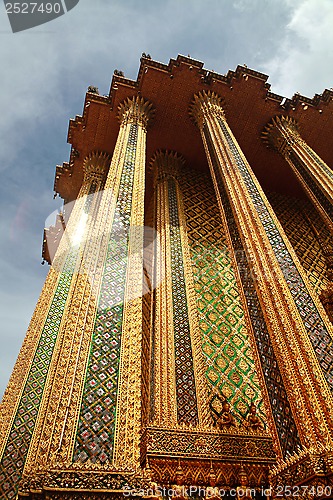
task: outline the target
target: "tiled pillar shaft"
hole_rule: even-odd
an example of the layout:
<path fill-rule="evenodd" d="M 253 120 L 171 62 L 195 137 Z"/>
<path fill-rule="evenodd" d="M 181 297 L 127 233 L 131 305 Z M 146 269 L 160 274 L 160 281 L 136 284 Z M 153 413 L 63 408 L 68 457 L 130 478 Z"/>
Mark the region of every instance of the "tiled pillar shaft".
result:
<path fill-rule="evenodd" d="M 262 135 L 263 138 L 266 143 L 281 153 L 293 170 L 304 190 L 320 214 L 329 231 L 333 234 L 333 172 L 330 168 L 313 150 L 302 138 L 298 130 L 297 123 L 292 118 L 285 116 L 277 116 L 266 127 Z"/>
<path fill-rule="evenodd" d="M 145 171 L 146 161 L 146 135 L 148 122 L 152 113 L 152 104 L 138 99 L 128 110 L 123 112 L 124 122 L 128 124 L 137 126 L 137 133 L 136 152 L 133 167 L 134 171 L 132 189 L 124 200 L 124 210 L 131 198 L 131 209 L 127 224 L 129 228 L 127 253 L 128 259 L 124 296 L 124 304 L 119 374 L 113 461 L 115 466 L 130 469 L 138 468 L 140 456 L 141 407 L 142 396 L 141 377 L 140 373 L 142 368 L 142 299 L 143 261 L 144 216 Z"/>
<path fill-rule="evenodd" d="M 153 160 L 155 187 L 155 211 L 156 229 L 159 236 L 159 244 L 154 254 L 156 287 L 154 291 L 154 304 L 152 344 L 152 376 L 150 393 L 151 411 L 152 424 L 175 427 L 177 423 L 177 400 L 175 382 L 175 360 L 174 341 L 172 295 L 171 266 L 168 197 L 168 190 L 167 181 L 160 177 L 158 159 L 163 166 L 163 156 Z"/>
<path fill-rule="evenodd" d="M 151 164 L 154 170 L 157 232 L 160 236 L 160 247 L 155 256 L 158 285 L 155 292 L 155 310 L 153 330 L 153 385 L 151 397 L 153 409 L 153 421 L 156 425 L 171 426 L 182 424 L 196 426 L 206 418 L 208 413 L 207 396 L 205 392 L 205 383 L 203 359 L 201 352 L 201 340 L 197 322 L 189 252 L 185 224 L 181 193 L 178 182 L 179 169 L 183 166 L 183 159 L 175 153 L 167 153 L 157 152 L 153 158 Z"/>
<path fill-rule="evenodd" d="M 22 491 L 34 482 L 34 475 L 50 470 L 70 468 L 72 463 L 78 461 L 85 463 L 89 472 L 107 461 L 117 468 L 132 469 L 138 465 L 141 386 L 139 373 L 141 368 L 143 212 L 146 129 L 150 114 L 151 105 L 142 99 L 134 98 L 119 106 L 120 129 L 111 164 L 105 184 L 90 222 L 85 240 L 79 247 L 82 256 L 80 268 L 75 280 L 70 302 L 62 317 L 61 341 L 52 361 L 47 391 L 42 400 L 37 423 L 24 472 Z"/>
<path fill-rule="evenodd" d="M 266 127 L 262 137 L 266 143 L 281 153 L 291 167 L 298 179 L 305 193 L 311 201 L 315 210 L 318 212 L 327 229 L 333 238 L 333 172 L 302 138 L 298 131 L 297 124 L 294 120 L 286 116 L 276 117 Z M 331 321 L 333 324 L 333 252 L 332 243 L 329 245 L 324 244 L 320 234 L 318 234 L 318 240 L 322 248 L 326 263 L 327 268 L 326 273 L 329 280 L 327 287 L 321 291 L 320 298 Z"/>
<path fill-rule="evenodd" d="M 79 410 L 77 434 L 74 438 L 74 461 L 88 461 L 99 464 L 107 461 L 117 468 L 132 469 L 138 466 L 141 413 L 141 381 L 142 303 L 142 262 L 144 211 L 144 190 L 146 130 L 151 111 L 151 105 L 142 99 L 137 98 L 125 102 L 120 108 L 121 126 L 97 220 L 101 222 L 101 230 L 107 233 L 104 247 L 103 274 L 100 287 L 96 316 L 92 334 L 90 355 L 87 364 L 86 378 L 82 392 L 82 402 Z"/>
<path fill-rule="evenodd" d="M 66 314 L 73 300 L 76 286 L 81 277 L 80 270 L 84 264 L 83 251 L 91 223 L 99 201 L 99 192 L 104 181 L 109 159 L 106 154 L 94 153 L 84 161 L 85 176 L 78 197 L 74 205 L 66 228 L 43 288 L 7 389 L 1 405 L 1 428 L 0 451 L 1 464 L 0 473 L 0 484 L 1 498 L 11 498 L 12 491 L 17 491 L 18 483 L 27 459 L 29 447 L 38 427 L 38 420 L 41 418 L 43 403 L 48 396 L 49 387 L 54 379 L 55 360 L 61 347 Z"/>
<path fill-rule="evenodd" d="M 216 94 L 203 92 L 195 96 L 191 111 L 201 131 L 218 199 L 223 211 L 224 196 L 227 196 L 231 207 L 254 279 L 255 288 L 263 310 L 267 327 L 284 381 L 288 397 L 297 425 L 302 444 L 317 446 L 319 442 L 331 441 L 332 417 L 333 361 L 330 347 L 332 336 L 332 329 L 320 304 L 308 284 L 301 267 L 278 221 L 226 121 L 221 100 Z"/>

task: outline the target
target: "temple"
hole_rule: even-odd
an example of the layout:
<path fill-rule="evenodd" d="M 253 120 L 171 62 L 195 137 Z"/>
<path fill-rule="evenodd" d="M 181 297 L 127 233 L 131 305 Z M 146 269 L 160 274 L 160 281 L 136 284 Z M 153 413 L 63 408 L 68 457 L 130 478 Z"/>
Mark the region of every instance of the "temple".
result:
<path fill-rule="evenodd" d="M 198 488 L 212 492 L 211 498 L 260 498 L 290 495 L 290 488 L 306 498 L 333 497 L 333 170 L 333 92 L 329 89 L 311 99 L 298 94 L 289 100 L 271 92 L 265 75 L 241 65 L 224 75 L 206 70 L 202 63 L 181 55 L 165 66 L 143 53 L 137 80 L 132 82 L 116 69 L 108 96 L 102 96 L 96 87 L 88 87 L 82 115 L 69 122 L 68 140 L 72 147 L 69 162 L 56 168 L 55 190 L 64 200 L 64 209 L 53 226 L 44 231 L 43 257 L 51 266 L 1 405 L 0 424 L 0 499 L 95 499 L 141 497 L 154 499 L 170 495 L 181 500 L 200 496 Z"/>

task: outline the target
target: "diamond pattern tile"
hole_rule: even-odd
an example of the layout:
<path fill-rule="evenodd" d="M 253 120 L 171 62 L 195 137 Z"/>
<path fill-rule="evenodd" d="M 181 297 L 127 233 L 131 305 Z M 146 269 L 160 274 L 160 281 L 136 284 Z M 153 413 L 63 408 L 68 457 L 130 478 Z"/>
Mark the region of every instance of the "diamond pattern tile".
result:
<path fill-rule="evenodd" d="M 320 315 L 313 300 L 309 294 L 302 278 L 268 210 L 248 170 L 244 161 L 234 143 L 224 123 L 220 119 L 220 124 L 239 169 L 267 235 L 277 259 L 283 272 L 285 279 L 294 298 L 295 303 L 300 315 L 303 319 L 304 325 L 307 331 L 314 350 L 327 382 L 333 393 L 333 353 L 331 348 L 332 340 L 327 328 Z M 333 216 L 333 210 L 330 206 L 331 212 Z M 297 157 L 292 160 L 297 162 Z"/>
<path fill-rule="evenodd" d="M 181 184 L 183 194 L 187 228 L 190 248 L 200 325 L 202 336 L 202 348 L 207 364 L 206 378 L 211 388 L 211 394 L 217 392 L 227 398 L 234 410 L 235 416 L 241 422 L 246 415 L 251 401 L 255 402 L 258 408 L 258 415 L 265 422 L 266 418 L 264 413 L 261 392 L 256 374 L 253 358 L 244 320 L 244 312 L 241 305 L 237 285 L 225 235 L 221 222 L 213 187 L 207 178 L 200 176 L 195 177 L 192 173 L 183 177 Z"/>
<path fill-rule="evenodd" d="M 251 270 L 242 243 L 238 229 L 219 168 L 216 162 L 213 145 L 208 133 L 206 139 L 216 175 L 219 190 L 223 203 L 224 209 L 241 279 L 248 310 L 253 329 L 264 376 L 273 416 L 279 437 L 282 451 L 285 456 L 287 452 L 293 453 L 300 444 L 299 437 L 286 392 L 267 328 L 264 317 L 254 284 Z M 251 393 L 253 389 L 250 385 L 247 389 L 247 394 Z"/>
<path fill-rule="evenodd" d="M 324 256 L 320 246 L 316 239 L 309 223 L 304 216 L 305 212 L 310 219 L 312 223 L 320 233 L 325 243 L 328 244 L 330 237 L 318 215 L 312 208 L 310 204 L 304 200 L 293 198 L 277 193 L 270 193 L 268 197 L 271 204 L 299 259 L 302 264 L 313 287 L 317 294 L 325 287 L 328 281 L 325 274 L 326 270 L 326 265 Z"/>
<path fill-rule="evenodd" d="M 191 341 L 190 326 L 189 322 L 183 259 L 179 217 L 175 183 L 174 179 L 168 179 L 168 186 L 169 209 L 170 229 L 170 248 L 173 311 L 174 344 L 175 348 L 175 362 L 176 384 L 177 406 L 177 414 L 178 422 L 194 425 L 198 424 L 198 415 Z"/>
<path fill-rule="evenodd" d="M 75 445 L 74 460 L 84 462 L 89 459 L 93 462 L 105 463 L 112 460 L 116 412 L 116 405 L 119 370 L 122 326 L 123 305 L 126 275 L 128 246 L 134 175 L 134 169 L 138 131 L 137 125 L 132 124 L 126 149 L 114 220 L 112 225 L 101 288 L 91 347 L 91 351 L 87 371 Z"/>
<path fill-rule="evenodd" d="M 0 498 L 16 498 L 18 479 L 22 473 L 27 454 L 34 429 L 39 407 L 42 397 L 45 383 L 57 337 L 72 278 L 72 274 L 78 250 L 73 249 L 68 255 L 63 270 L 60 275 L 55 293 L 43 328 L 39 342 L 18 408 L 0 465 Z"/>

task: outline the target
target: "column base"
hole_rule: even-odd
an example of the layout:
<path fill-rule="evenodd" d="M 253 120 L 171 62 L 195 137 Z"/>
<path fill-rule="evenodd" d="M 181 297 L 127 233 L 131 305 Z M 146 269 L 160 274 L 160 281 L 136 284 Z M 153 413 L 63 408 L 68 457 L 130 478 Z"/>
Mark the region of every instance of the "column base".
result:
<path fill-rule="evenodd" d="M 329 449 L 308 449 L 304 450 L 297 455 L 290 456 L 287 460 L 274 467 L 270 474 L 270 482 L 273 497 L 288 498 L 297 496 L 308 499 L 333 498 L 333 450 Z"/>
<path fill-rule="evenodd" d="M 145 498 L 145 495 L 152 496 L 155 490 L 155 486 L 143 470 L 133 473 L 127 473 L 116 471 L 109 466 L 109 472 L 106 467 L 102 467 L 97 471 L 72 469 L 64 470 L 51 470 L 34 474 L 29 477 L 23 477 L 19 485 L 18 500 L 30 499 L 31 500 L 87 500 L 120 499 L 124 500 L 126 497 L 135 498 Z"/>

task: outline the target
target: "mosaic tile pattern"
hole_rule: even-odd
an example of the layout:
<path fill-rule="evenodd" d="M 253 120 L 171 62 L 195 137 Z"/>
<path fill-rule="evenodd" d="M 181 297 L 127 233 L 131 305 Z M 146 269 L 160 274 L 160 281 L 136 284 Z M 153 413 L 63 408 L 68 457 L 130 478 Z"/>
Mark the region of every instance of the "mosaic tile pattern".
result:
<path fill-rule="evenodd" d="M 295 167 L 310 189 L 312 193 L 316 198 L 319 203 L 331 219 L 333 219 L 333 207 L 330 201 L 326 197 L 322 191 L 314 181 L 312 177 L 304 166 L 302 162 L 294 152 L 290 150 L 289 155 L 290 159 Z M 324 169 L 327 170 L 327 167 Z"/>
<path fill-rule="evenodd" d="M 155 366 L 156 354 L 155 344 L 154 341 L 151 341 L 151 346 L 150 357 L 151 355 L 150 364 L 150 375 L 149 380 L 150 388 L 149 386 L 150 391 L 149 398 L 149 421 L 152 422 L 154 421 L 154 415 L 155 407 L 154 409 L 155 395 L 155 370 L 152 368 Z M 152 307 L 152 315 L 151 324 L 154 325 L 156 320 L 155 318 L 156 314 L 154 305 Z M 156 289 L 154 288 L 152 292 L 152 300 L 153 304 L 157 303 L 156 302 L 155 298 L 156 296 Z"/>
<path fill-rule="evenodd" d="M 143 296 L 142 311 L 143 309 L 142 350 L 142 405 L 143 419 L 146 423 L 150 415 L 149 402 L 150 404 L 149 393 L 151 374 L 152 370 L 150 370 L 150 354 L 151 332 L 151 323 L 150 319 L 151 311 L 151 293 L 147 293 Z"/>
<path fill-rule="evenodd" d="M 316 163 L 320 165 L 327 175 L 333 180 L 333 172 L 329 166 L 320 159 L 308 145 L 305 141 L 302 145 L 303 147 L 307 152 L 313 159 Z"/>
<path fill-rule="evenodd" d="M 190 248 L 200 327 L 202 334 L 202 347 L 207 365 L 206 378 L 212 394 L 216 391 L 226 398 L 231 404 L 236 418 L 242 422 L 248 412 L 249 406 L 253 401 L 257 407 L 257 414 L 265 424 L 266 419 L 259 382 L 255 368 L 253 356 L 246 329 L 245 321 L 237 284 L 225 234 L 222 224 L 212 183 L 206 176 L 196 175 L 192 172 L 182 178 L 181 184 L 184 202 L 187 230 Z M 221 400 L 214 398 L 212 405 L 215 412 L 213 419 L 221 410 Z"/>
<path fill-rule="evenodd" d="M 147 211 L 145 219 L 144 242 L 143 262 L 144 272 L 143 301 L 142 299 L 143 326 L 142 333 L 142 399 L 142 415 L 144 424 L 153 419 L 153 398 L 154 398 L 152 381 L 154 380 L 154 371 L 151 367 L 151 358 L 154 363 L 153 342 L 151 342 L 152 334 L 152 329 L 154 310 L 152 306 L 152 300 L 154 296 L 155 289 L 154 268 L 153 270 L 154 260 L 154 249 L 156 245 L 156 233 L 152 226 L 154 226 L 150 207 Z"/>
<path fill-rule="evenodd" d="M 322 319 L 319 313 L 289 252 L 248 170 L 246 165 L 222 120 L 219 120 L 221 128 L 224 134 L 252 200 L 270 242 L 287 284 L 294 298 L 295 304 L 303 321 L 319 363 L 322 369 L 330 390 L 333 392 L 333 353 L 331 348 L 332 340 Z"/>
<path fill-rule="evenodd" d="M 306 272 L 315 292 L 319 294 L 320 291 L 325 288 L 328 281 L 326 275 L 326 262 L 321 248 L 308 221 L 304 217 L 305 212 L 310 219 L 313 225 L 319 231 L 324 243 L 328 244 L 330 237 L 317 213 L 308 202 L 276 193 L 269 193 L 268 198 L 286 234 Z"/>
<path fill-rule="evenodd" d="M 18 481 L 22 473 L 35 425 L 40 403 L 43 395 L 44 387 L 63 314 L 66 301 L 72 279 L 77 253 L 75 248 L 67 257 L 63 270 L 60 275 L 57 286 L 45 323 L 22 396 L 0 465 L 0 498 L 11 499 L 16 497 Z"/>
<path fill-rule="evenodd" d="M 131 124 L 128 142 L 126 149 L 115 213 L 110 235 L 93 335 L 90 355 L 86 377 L 75 445 L 74 460 L 84 462 L 89 459 L 93 462 L 105 462 L 112 459 L 116 412 L 116 403 L 118 383 L 121 341 L 123 306 L 125 287 L 132 196 L 138 128 L 136 124 Z"/>
<path fill-rule="evenodd" d="M 2 459 L 0 467 L 0 490 L 1 498 L 15 498 L 18 481 L 22 473 L 34 429 L 40 403 L 42 399 L 45 383 L 52 357 L 54 348 L 68 295 L 78 254 L 79 247 L 75 246 L 70 249 L 59 277 L 57 287 L 43 328 L 38 346 L 33 360 L 32 365 L 13 424 Z M 82 209 L 85 213 L 89 213 L 96 188 L 96 184 L 92 182 Z"/>
<path fill-rule="evenodd" d="M 209 132 L 205 129 L 205 136 L 216 176 L 219 190 L 221 196 L 230 234 L 232 241 L 241 278 L 246 301 L 253 329 L 264 376 L 267 390 L 277 431 L 279 436 L 281 449 L 285 457 L 287 452 L 292 453 L 300 446 L 300 441 L 282 378 L 261 307 L 254 284 L 252 274 L 241 239 L 239 232 L 221 174 L 220 170 L 215 157 L 213 145 L 211 141 Z"/>
<path fill-rule="evenodd" d="M 177 415 L 178 423 L 184 423 L 193 425 L 197 425 L 198 421 L 198 416 L 194 372 L 189 321 L 183 258 L 178 209 L 175 181 L 169 178 L 168 183 L 169 213 L 170 227 L 170 241 L 172 285 L 173 319 L 175 355 L 176 392 L 177 398 Z"/>
<path fill-rule="evenodd" d="M 155 228 L 155 200 L 153 196 L 145 213 L 144 250 L 144 270 L 145 282 L 143 302 L 143 331 L 144 343 L 142 355 L 145 360 L 143 369 L 144 379 L 147 380 L 147 400 L 146 417 L 148 422 L 152 422 L 154 418 L 155 384 L 155 370 L 151 367 L 155 367 L 155 344 L 153 341 L 153 326 L 155 322 L 156 311 L 154 305 L 156 302 L 156 293 L 157 281 L 156 276 L 157 268 L 154 257 L 159 247 L 159 235 Z"/>

